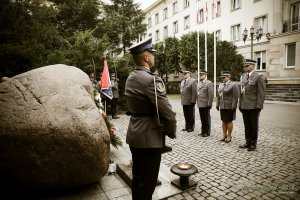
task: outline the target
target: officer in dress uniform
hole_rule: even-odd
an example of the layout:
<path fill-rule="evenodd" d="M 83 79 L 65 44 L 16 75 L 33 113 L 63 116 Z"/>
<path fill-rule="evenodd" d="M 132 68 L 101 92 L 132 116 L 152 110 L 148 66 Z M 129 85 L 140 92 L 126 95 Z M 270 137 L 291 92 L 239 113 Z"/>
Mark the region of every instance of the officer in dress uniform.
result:
<path fill-rule="evenodd" d="M 233 123 L 233 122 L 236 118 L 236 110 L 238 102 L 239 92 L 238 86 L 237 86 L 236 82 L 230 81 L 231 75 L 229 72 L 222 72 L 221 77 L 223 82 L 219 84 L 217 95 L 216 109 L 221 112 L 220 113 L 222 122 L 223 138 L 220 140 L 227 143 L 231 142 L 232 137 Z"/>
<path fill-rule="evenodd" d="M 211 125 L 210 108 L 211 110 L 214 95 L 213 90 L 213 83 L 209 80 L 207 78 L 207 72 L 203 70 L 201 70 L 199 74 L 200 76 L 200 82 L 198 83 L 197 90 L 197 103 L 199 110 L 200 117 L 201 123 L 201 133 L 198 135 L 202 135 L 204 137 L 210 136 L 211 130 Z"/>
<path fill-rule="evenodd" d="M 111 75 L 111 83 L 113 98 L 111 101 L 111 110 L 112 118 L 114 119 L 118 119 L 119 117 L 117 115 L 118 107 L 118 103 L 119 93 L 118 84 L 117 80 L 116 75 L 117 74 L 113 73 Z"/>
<path fill-rule="evenodd" d="M 261 75 L 254 71 L 256 60 L 246 59 L 244 63 L 243 68 L 246 73 L 243 74 L 241 78 L 241 91 L 239 104 L 239 108 L 242 113 L 244 122 L 246 143 L 238 147 L 245 148 L 249 151 L 254 151 L 256 148 L 258 135 L 259 123 L 259 118 L 260 112 L 263 107 L 266 91 L 266 85 Z"/>
<path fill-rule="evenodd" d="M 185 128 L 182 129 L 182 131 L 192 132 L 194 131 L 195 121 L 195 105 L 197 97 L 197 84 L 195 80 L 195 79 L 190 76 L 190 71 L 184 69 L 182 72 L 184 76 L 184 78 L 181 83 L 181 90 L 180 88 L 181 96 L 181 103 L 183 107 L 183 111 L 185 120 Z"/>
<path fill-rule="evenodd" d="M 131 53 L 136 66 L 133 72 L 128 76 L 125 87 L 125 95 L 127 99 L 128 106 L 131 116 L 127 132 L 126 141 L 129 145 L 132 155 L 132 172 L 133 176 L 132 185 L 132 196 L 133 200 L 151 200 L 157 181 L 159 170 L 164 137 L 165 134 L 172 139 L 176 137 L 176 123 L 175 114 L 166 96 L 166 91 L 165 86 L 161 78 L 150 71 L 150 68 L 154 66 L 154 51 L 151 38 L 130 48 Z"/>

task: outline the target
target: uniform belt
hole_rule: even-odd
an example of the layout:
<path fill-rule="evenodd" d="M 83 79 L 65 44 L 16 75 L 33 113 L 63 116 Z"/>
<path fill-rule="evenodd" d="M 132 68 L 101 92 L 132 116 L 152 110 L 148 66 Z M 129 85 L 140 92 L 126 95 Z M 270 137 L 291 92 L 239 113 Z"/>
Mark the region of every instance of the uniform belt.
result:
<path fill-rule="evenodd" d="M 156 115 L 152 113 L 132 113 L 132 115 L 130 116 L 135 117 L 153 117 Z"/>

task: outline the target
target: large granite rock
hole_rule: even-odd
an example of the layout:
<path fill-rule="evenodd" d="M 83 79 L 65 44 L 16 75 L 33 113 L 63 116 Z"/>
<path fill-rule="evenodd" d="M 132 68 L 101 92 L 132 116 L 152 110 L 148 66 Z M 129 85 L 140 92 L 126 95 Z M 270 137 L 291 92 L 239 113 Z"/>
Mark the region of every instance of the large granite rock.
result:
<path fill-rule="evenodd" d="M 93 88 L 87 75 L 79 69 L 74 67 L 59 64 L 39 68 L 14 77 L 0 84 L 0 181 L 1 185 L 11 184 L 36 189 L 57 189 L 70 188 L 84 185 L 98 181 L 107 172 L 109 161 L 110 143 L 109 134 L 103 119 L 93 100 Z"/>

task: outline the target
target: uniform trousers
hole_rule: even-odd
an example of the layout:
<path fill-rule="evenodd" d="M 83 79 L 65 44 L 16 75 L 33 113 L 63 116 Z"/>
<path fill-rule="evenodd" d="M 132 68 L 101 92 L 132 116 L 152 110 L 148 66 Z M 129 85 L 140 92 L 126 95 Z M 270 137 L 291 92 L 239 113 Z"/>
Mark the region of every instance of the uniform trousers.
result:
<path fill-rule="evenodd" d="M 255 109 L 242 109 L 243 120 L 245 129 L 245 134 L 246 144 L 249 146 L 253 145 L 256 146 L 258 135 L 258 131 L 259 117 L 260 113 Z"/>
<path fill-rule="evenodd" d="M 199 107 L 200 118 L 202 126 L 201 129 L 201 133 L 202 135 L 207 134 L 205 135 L 210 135 L 211 129 L 211 120 L 210 111 L 210 107 Z"/>
<path fill-rule="evenodd" d="M 155 189 L 158 177 L 160 165 L 161 157 L 161 148 L 138 148 L 130 147 L 132 155 L 132 172 L 133 176 L 132 183 L 132 200 L 151 200 Z"/>
<path fill-rule="evenodd" d="M 183 110 L 185 121 L 185 129 L 190 129 L 194 130 L 195 124 L 195 105 L 183 105 Z"/>
<path fill-rule="evenodd" d="M 113 98 L 111 101 L 111 111 L 112 117 L 116 117 L 117 116 L 117 112 L 118 98 Z"/>

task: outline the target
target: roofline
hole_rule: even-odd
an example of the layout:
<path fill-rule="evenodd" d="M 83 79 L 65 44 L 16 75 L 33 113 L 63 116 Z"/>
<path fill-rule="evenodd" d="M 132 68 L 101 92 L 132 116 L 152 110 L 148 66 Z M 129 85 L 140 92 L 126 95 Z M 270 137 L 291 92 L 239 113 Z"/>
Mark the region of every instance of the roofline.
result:
<path fill-rule="evenodd" d="M 156 2 L 155 2 L 145 9 L 144 12 L 145 14 L 147 12 L 158 5 L 161 4 L 162 1 L 165 1 L 163 0 L 156 0 Z"/>

